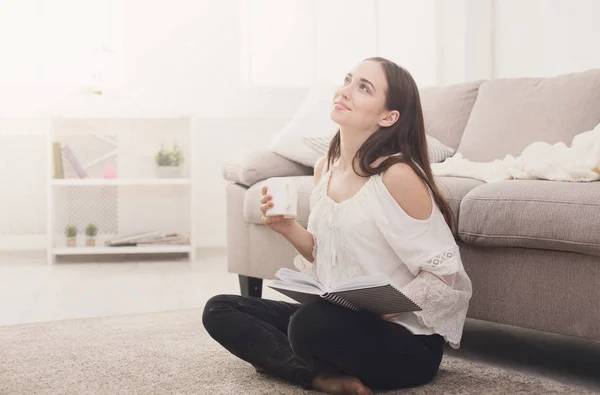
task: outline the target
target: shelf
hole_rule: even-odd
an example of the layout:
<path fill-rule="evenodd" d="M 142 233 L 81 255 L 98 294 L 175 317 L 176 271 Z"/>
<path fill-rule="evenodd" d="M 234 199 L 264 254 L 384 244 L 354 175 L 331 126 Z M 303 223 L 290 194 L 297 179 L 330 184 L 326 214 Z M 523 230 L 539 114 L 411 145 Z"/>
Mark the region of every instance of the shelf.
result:
<path fill-rule="evenodd" d="M 94 256 L 131 256 L 139 254 L 157 258 L 161 255 L 180 254 L 189 256 L 190 261 L 195 260 L 196 248 L 197 194 L 195 171 L 199 166 L 195 158 L 195 147 L 199 145 L 193 131 L 192 117 L 152 118 L 87 118 L 53 117 L 46 132 L 46 227 L 47 231 L 46 256 L 49 265 L 55 263 L 57 257 L 68 256 L 84 260 Z M 178 233 L 186 236 L 185 244 L 155 244 L 121 247 L 110 247 L 105 245 L 106 240 L 142 231 L 154 229 L 170 233 Z M 186 161 L 180 169 L 160 169 L 154 159 L 157 152 L 164 146 L 168 149 L 175 144 L 182 150 Z M 64 228 L 69 225 L 77 226 L 82 232 L 91 222 L 97 226 L 96 246 L 86 247 L 84 232 L 79 233 L 76 247 L 68 247 L 64 234 Z M 77 176 L 83 172 L 87 175 L 84 179 Z M 116 178 L 103 178 L 112 174 Z M 54 178 L 55 174 L 63 178 Z"/>
<path fill-rule="evenodd" d="M 123 254 L 145 254 L 168 253 L 191 253 L 193 248 L 189 245 L 154 245 L 152 246 L 142 246 L 120 247 L 106 247 L 104 246 L 88 247 L 83 246 L 79 247 L 63 247 L 55 248 L 51 251 L 56 255 L 101 255 L 112 254 L 116 255 Z"/>
<path fill-rule="evenodd" d="M 96 178 L 98 179 L 90 178 L 84 179 L 52 179 L 51 184 L 54 186 L 138 186 L 145 185 L 149 186 L 172 185 L 191 185 L 191 178 L 185 178 L 162 179 L 158 178 L 116 178 L 112 179 Z"/>

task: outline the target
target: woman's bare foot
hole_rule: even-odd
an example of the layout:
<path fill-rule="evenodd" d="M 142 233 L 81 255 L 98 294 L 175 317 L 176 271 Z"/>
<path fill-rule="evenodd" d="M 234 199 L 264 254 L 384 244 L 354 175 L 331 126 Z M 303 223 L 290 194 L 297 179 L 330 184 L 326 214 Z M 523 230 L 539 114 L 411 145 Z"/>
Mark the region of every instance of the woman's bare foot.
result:
<path fill-rule="evenodd" d="M 329 377 L 321 376 L 317 376 L 313 381 L 312 386 L 314 389 L 334 395 L 373 395 L 372 391 L 361 382 L 358 378 L 346 376 Z"/>

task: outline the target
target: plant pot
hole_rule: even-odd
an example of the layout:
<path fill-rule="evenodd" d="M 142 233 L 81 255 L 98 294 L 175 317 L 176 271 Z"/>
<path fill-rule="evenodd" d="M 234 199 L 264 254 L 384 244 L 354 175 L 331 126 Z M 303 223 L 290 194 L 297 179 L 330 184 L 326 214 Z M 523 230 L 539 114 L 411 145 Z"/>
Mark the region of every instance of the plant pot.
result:
<path fill-rule="evenodd" d="M 67 246 L 70 247 L 76 247 L 77 245 L 77 241 L 75 237 L 68 237 L 67 240 Z"/>
<path fill-rule="evenodd" d="M 89 236 L 86 240 L 86 246 L 91 247 L 95 246 L 96 245 L 95 240 L 95 238 L 89 238 Z"/>
<path fill-rule="evenodd" d="M 182 168 L 181 166 L 157 166 L 157 177 L 160 178 L 181 178 Z"/>

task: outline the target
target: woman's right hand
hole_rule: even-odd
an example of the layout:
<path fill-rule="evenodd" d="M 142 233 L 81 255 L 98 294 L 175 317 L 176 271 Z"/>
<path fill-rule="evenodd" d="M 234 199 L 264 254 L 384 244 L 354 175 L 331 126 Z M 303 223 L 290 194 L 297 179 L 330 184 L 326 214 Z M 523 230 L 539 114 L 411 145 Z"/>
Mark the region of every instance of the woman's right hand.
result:
<path fill-rule="evenodd" d="M 262 214 L 261 219 L 262 222 L 271 229 L 281 234 L 285 234 L 289 230 L 290 230 L 296 219 L 286 219 L 283 215 L 277 216 L 267 216 L 266 212 L 274 206 L 272 200 L 272 196 L 268 194 L 268 188 L 265 184 L 261 190 L 262 196 L 260 209 Z"/>

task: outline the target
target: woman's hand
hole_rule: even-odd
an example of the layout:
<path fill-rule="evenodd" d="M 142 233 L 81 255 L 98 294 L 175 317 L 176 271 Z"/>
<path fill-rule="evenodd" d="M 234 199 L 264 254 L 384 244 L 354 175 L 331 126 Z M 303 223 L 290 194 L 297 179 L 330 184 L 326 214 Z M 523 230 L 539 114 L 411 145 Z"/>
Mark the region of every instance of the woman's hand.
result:
<path fill-rule="evenodd" d="M 268 194 L 268 188 L 265 184 L 261 191 L 262 195 L 260 208 L 262 215 L 261 220 L 266 226 L 280 234 L 285 235 L 292 227 L 296 220 L 294 219 L 286 219 L 283 215 L 277 216 L 267 216 L 266 214 L 267 210 L 273 207 L 272 196 Z"/>
<path fill-rule="evenodd" d="M 301 255 L 310 262 L 314 261 L 313 253 L 314 247 L 314 240 L 313 235 L 298 222 L 294 219 L 287 219 L 283 216 L 267 216 L 266 211 L 273 207 L 272 196 L 268 194 L 268 187 L 264 185 L 261 191 L 262 195 L 260 209 L 262 214 L 261 221 L 271 229 L 281 234 L 286 240 L 290 242 Z"/>

